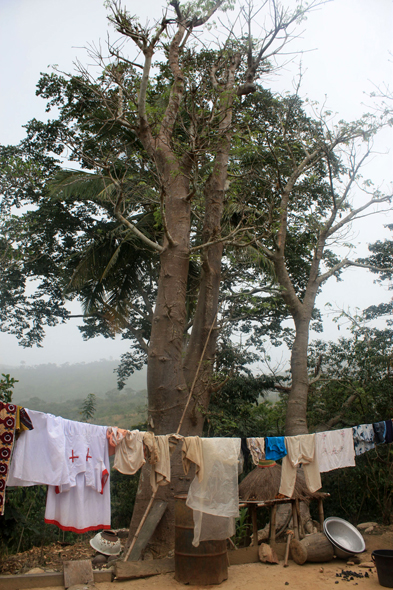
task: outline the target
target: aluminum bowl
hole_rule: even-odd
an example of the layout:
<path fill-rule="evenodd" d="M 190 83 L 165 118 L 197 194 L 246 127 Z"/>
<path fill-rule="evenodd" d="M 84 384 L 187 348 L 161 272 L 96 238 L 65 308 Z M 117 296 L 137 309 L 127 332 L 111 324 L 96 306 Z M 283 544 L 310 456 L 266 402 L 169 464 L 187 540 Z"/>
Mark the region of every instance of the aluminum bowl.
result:
<path fill-rule="evenodd" d="M 336 548 L 350 555 L 364 552 L 366 548 L 364 540 L 360 532 L 350 523 L 338 517 L 332 517 L 325 519 L 323 527 L 324 533 Z"/>
<path fill-rule="evenodd" d="M 332 544 L 334 551 L 334 553 L 338 558 L 343 559 L 347 559 L 355 554 L 352 552 L 346 551 L 339 546 L 338 545 L 331 536 L 328 535 L 325 530 L 325 535 L 327 538 Z"/>

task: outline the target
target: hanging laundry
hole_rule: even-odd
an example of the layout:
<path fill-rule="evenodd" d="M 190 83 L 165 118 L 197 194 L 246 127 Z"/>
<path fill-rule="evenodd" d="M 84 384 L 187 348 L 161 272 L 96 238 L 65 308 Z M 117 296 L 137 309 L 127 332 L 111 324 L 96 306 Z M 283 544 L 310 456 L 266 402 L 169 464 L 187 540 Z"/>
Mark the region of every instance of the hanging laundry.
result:
<path fill-rule="evenodd" d="M 243 436 L 241 439 L 241 453 L 243 460 L 243 465 L 244 465 L 248 466 L 250 462 L 251 458 L 251 453 L 248 447 L 247 443 L 247 439 Z"/>
<path fill-rule="evenodd" d="M 145 432 L 137 430 L 132 431 L 124 431 L 126 434 L 122 433 L 122 437 L 115 447 L 115 458 L 113 468 L 124 474 L 133 475 L 145 464 L 143 440 Z"/>
<path fill-rule="evenodd" d="M 327 472 L 332 470 L 351 466 L 355 466 L 355 452 L 352 428 L 316 433 L 316 446 L 317 458 L 320 472 Z"/>
<path fill-rule="evenodd" d="M 12 452 L 15 439 L 15 434 L 17 411 L 17 406 L 10 403 L 0 402 L 0 515 L 4 515 L 5 501 L 5 490 L 8 478 Z"/>
<path fill-rule="evenodd" d="M 15 428 L 17 437 L 22 432 L 28 430 L 33 430 L 33 425 L 31 420 L 25 408 L 18 406 L 17 407 L 16 426 Z"/>
<path fill-rule="evenodd" d="M 158 487 L 170 483 L 171 479 L 170 453 L 169 442 L 170 435 L 159 435 L 155 437 L 155 442 L 157 449 L 158 459 L 151 467 L 150 481 L 153 492 L 157 491 Z"/>
<path fill-rule="evenodd" d="M 68 468 L 65 459 L 65 443 L 64 422 L 63 418 L 31 410 L 27 410 L 33 425 L 35 429 L 21 433 L 15 444 L 7 486 L 57 485 L 67 484 L 69 480 Z"/>
<path fill-rule="evenodd" d="M 116 427 L 109 427 L 107 430 L 108 448 L 110 457 L 115 455 L 116 447 L 124 437 L 127 432 L 127 430 Z"/>
<path fill-rule="evenodd" d="M 61 529 L 78 533 L 101 529 L 110 529 L 111 523 L 110 490 L 109 475 L 110 469 L 106 427 L 72 421 L 64 420 L 64 428 L 66 444 L 65 449 L 68 462 L 69 483 L 58 486 L 49 486 L 48 491 L 45 515 L 45 523 L 54 524 Z"/>
<path fill-rule="evenodd" d="M 45 522 L 55 524 L 64 530 L 71 530 L 79 533 L 110 527 L 110 497 L 109 474 L 110 469 L 106 427 L 72 421 L 39 412 L 28 410 L 35 430 L 23 432 L 16 442 L 11 464 L 10 475 L 7 485 L 23 486 L 40 485 L 49 485 L 45 515 Z"/>
<path fill-rule="evenodd" d="M 156 438 L 153 432 L 149 431 L 145 433 L 143 440 L 145 447 L 147 458 L 149 464 L 153 465 L 157 462 L 159 458 L 159 454 L 157 445 Z"/>
<path fill-rule="evenodd" d="M 374 440 L 377 445 L 385 443 L 386 427 L 386 423 L 385 421 L 381 421 L 373 424 L 374 434 Z"/>
<path fill-rule="evenodd" d="M 192 544 L 197 547 L 201 541 L 210 540 L 219 540 L 231 537 L 235 531 L 235 519 L 239 516 L 238 479 L 239 461 L 241 450 L 241 438 L 201 438 L 204 469 L 204 477 L 200 482 L 196 475 L 190 486 L 186 503 L 193 511 L 194 527 L 194 538 Z"/>
<path fill-rule="evenodd" d="M 374 435 L 374 430 L 372 424 L 361 424 L 363 425 L 354 426 L 352 429 L 353 433 L 354 447 L 355 451 L 355 455 L 358 456 L 366 452 L 375 448 Z"/>
<path fill-rule="evenodd" d="M 292 497 L 296 481 L 297 469 L 302 463 L 304 471 L 305 478 L 308 489 L 313 493 L 322 487 L 319 468 L 315 450 L 315 434 L 307 434 L 288 437 L 285 437 L 285 442 L 287 453 L 282 462 L 281 479 L 279 493 L 290 498 Z"/>
<path fill-rule="evenodd" d="M 275 461 L 282 458 L 287 454 L 287 450 L 285 446 L 285 442 L 284 437 L 267 437 L 265 440 L 265 460 L 273 460 Z"/>
<path fill-rule="evenodd" d="M 252 437 L 247 439 L 247 445 L 251 453 L 254 465 L 259 465 L 259 462 L 265 460 L 265 439 L 261 437 Z"/>
<path fill-rule="evenodd" d="M 195 474 L 200 482 L 203 480 L 204 474 L 204 468 L 202 447 L 202 443 L 200 437 L 196 436 L 190 437 L 185 437 L 183 442 L 182 449 L 182 461 L 184 472 L 187 475 L 189 472 L 190 467 L 192 463 L 196 466 L 195 470 Z"/>
<path fill-rule="evenodd" d="M 389 444 L 393 442 L 393 423 L 391 419 L 385 421 L 386 427 L 385 442 Z"/>

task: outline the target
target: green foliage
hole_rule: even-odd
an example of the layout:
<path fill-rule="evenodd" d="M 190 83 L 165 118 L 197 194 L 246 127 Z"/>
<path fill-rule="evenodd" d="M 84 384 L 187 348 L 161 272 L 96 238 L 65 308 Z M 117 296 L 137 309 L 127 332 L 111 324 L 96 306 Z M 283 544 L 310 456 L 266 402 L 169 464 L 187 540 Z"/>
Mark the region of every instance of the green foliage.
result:
<path fill-rule="evenodd" d="M 2 377 L 0 380 L 0 402 L 10 403 L 12 399 L 14 385 L 19 382 L 8 374 L 2 373 Z"/>
<path fill-rule="evenodd" d="M 96 411 L 96 394 L 89 393 L 82 403 L 80 414 L 82 422 L 89 422 L 94 415 Z"/>
<path fill-rule="evenodd" d="M 34 546 L 42 546 L 61 539 L 71 541 L 77 538 L 77 534 L 62 531 L 53 525 L 44 524 L 46 496 L 46 486 L 33 486 L 29 487 L 7 488 L 6 496 L 5 513 L 0 519 L 0 548 L 1 556 L 27 550 Z"/>
<path fill-rule="evenodd" d="M 116 470 L 112 469 L 111 472 L 111 524 L 112 528 L 127 528 L 130 524 L 136 496 L 140 474 L 138 473 L 133 476 L 125 475 Z"/>

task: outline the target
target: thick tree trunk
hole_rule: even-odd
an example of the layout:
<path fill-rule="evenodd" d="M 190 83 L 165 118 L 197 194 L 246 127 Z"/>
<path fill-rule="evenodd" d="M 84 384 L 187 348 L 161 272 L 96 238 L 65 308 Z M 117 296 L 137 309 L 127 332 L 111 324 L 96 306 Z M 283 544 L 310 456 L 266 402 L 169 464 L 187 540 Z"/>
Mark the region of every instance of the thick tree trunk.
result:
<path fill-rule="evenodd" d="M 307 353 L 308 347 L 310 317 L 307 313 L 305 317 L 295 318 L 296 334 L 291 353 L 291 373 L 292 383 L 291 390 L 289 395 L 286 415 L 285 434 L 291 436 L 308 433 L 306 415 L 307 409 L 308 387 Z"/>

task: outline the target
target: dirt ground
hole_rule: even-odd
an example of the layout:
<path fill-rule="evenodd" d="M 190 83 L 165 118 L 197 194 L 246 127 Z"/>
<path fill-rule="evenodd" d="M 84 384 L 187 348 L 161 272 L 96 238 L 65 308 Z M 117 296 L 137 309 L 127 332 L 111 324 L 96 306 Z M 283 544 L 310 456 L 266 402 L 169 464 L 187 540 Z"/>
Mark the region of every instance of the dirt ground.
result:
<path fill-rule="evenodd" d="M 323 564 L 307 564 L 300 566 L 289 560 L 289 567 L 284 568 L 282 560 L 278 565 L 256 563 L 243 565 L 231 566 L 228 572 L 228 579 L 218 586 L 206 586 L 202 588 L 219 588 L 223 590 L 281 590 L 288 586 L 289 590 L 330 590 L 342 587 L 355 586 L 361 590 L 382 588 L 379 584 L 375 568 L 362 568 L 358 565 L 347 565 L 346 561 L 338 560 Z M 185 586 L 176 581 L 173 573 L 153 577 L 125 582 L 101 583 L 96 584 L 97 590 L 179 590 Z M 362 563 L 371 562 L 371 552 L 376 549 L 393 549 L 393 526 L 388 527 L 378 527 L 373 533 L 364 535 L 367 549 L 361 556 Z M 75 559 L 86 558 L 86 548 L 79 546 Z M 341 574 L 342 570 L 353 572 L 346 580 Z M 59 588 L 47 588 L 44 590 L 59 590 Z M 192 586 L 197 590 L 203 587 L 197 586 Z M 355 574 L 363 574 L 358 579 Z M 5 564 L 3 561 L 3 573 Z"/>

